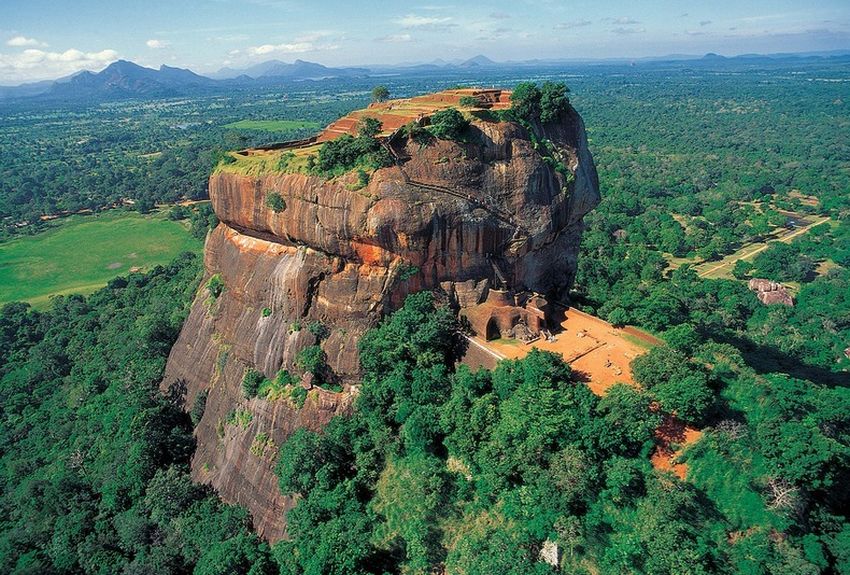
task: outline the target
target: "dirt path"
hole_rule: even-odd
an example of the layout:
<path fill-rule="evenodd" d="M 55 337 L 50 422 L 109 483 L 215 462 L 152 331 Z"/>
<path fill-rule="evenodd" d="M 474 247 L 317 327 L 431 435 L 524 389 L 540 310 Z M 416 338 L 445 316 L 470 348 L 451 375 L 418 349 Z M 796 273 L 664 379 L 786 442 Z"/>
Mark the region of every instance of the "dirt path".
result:
<path fill-rule="evenodd" d="M 812 223 L 791 233 L 787 234 L 779 239 L 770 241 L 749 252 L 741 255 L 729 261 L 723 262 L 713 267 L 698 274 L 698 277 L 705 277 L 719 269 L 734 265 L 737 261 L 751 257 L 767 249 L 772 242 L 777 241 L 787 243 L 799 236 L 808 232 L 811 228 L 829 221 L 830 217 L 826 217 L 818 221 Z"/>
<path fill-rule="evenodd" d="M 685 480 L 688 469 L 687 464 L 676 462 L 680 454 L 689 446 L 696 442 L 702 435 L 702 431 L 686 425 L 674 416 L 665 414 L 662 423 L 655 433 L 657 445 L 650 458 L 651 463 L 655 469 L 673 472 L 680 480 Z"/>

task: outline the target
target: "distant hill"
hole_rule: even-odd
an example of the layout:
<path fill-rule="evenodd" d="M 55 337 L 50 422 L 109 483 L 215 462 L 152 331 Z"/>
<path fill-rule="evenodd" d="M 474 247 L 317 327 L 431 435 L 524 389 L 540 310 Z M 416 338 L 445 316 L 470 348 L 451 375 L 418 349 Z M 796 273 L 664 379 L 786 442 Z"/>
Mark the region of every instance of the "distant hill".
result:
<path fill-rule="evenodd" d="M 29 97 L 43 94 L 51 89 L 55 82 L 51 80 L 23 84 L 16 86 L 0 86 L 0 100 L 18 97 Z"/>
<path fill-rule="evenodd" d="M 254 79 L 271 78 L 283 78 L 297 80 L 354 77 L 362 77 L 368 75 L 369 70 L 364 68 L 333 68 L 319 64 L 298 59 L 291 63 L 275 60 L 266 61 L 244 69 L 223 68 L 210 77 L 220 80 L 233 79 L 243 76 Z"/>
<path fill-rule="evenodd" d="M 620 66 L 712 68 L 773 66 L 779 64 L 793 64 L 809 62 L 850 62 L 850 50 L 837 50 L 823 52 L 760 54 L 745 54 L 734 56 L 724 56 L 713 53 L 701 55 L 673 54 L 662 56 L 638 58 L 578 59 L 539 59 L 497 62 L 480 54 L 465 60 L 448 61 L 437 59 L 426 62 L 409 62 L 392 65 L 372 65 L 366 67 L 330 67 L 317 63 L 301 60 L 289 63 L 278 60 L 269 60 L 244 69 L 224 68 L 209 76 L 201 75 L 190 70 L 162 65 L 159 69 L 147 68 L 126 60 L 116 61 L 100 72 L 83 71 L 56 80 L 28 83 L 17 86 L 0 86 L 0 101 L 18 98 L 93 99 L 139 97 L 164 97 L 188 95 L 211 90 L 224 90 L 235 87 L 330 79 L 363 78 L 382 74 L 401 75 L 419 75 L 457 71 L 466 72 L 514 68 L 549 68 L 593 66 Z"/>
<path fill-rule="evenodd" d="M 461 63 L 459 67 L 492 67 L 500 65 L 484 55 L 477 55 Z"/>
<path fill-rule="evenodd" d="M 163 65 L 158 69 L 147 68 L 126 60 L 118 60 L 103 70 L 96 73 L 84 71 L 62 81 L 55 81 L 45 95 L 59 97 L 135 96 L 166 95 L 184 92 L 187 88 L 210 87 L 215 81 L 185 69 L 175 68 Z"/>
<path fill-rule="evenodd" d="M 261 63 L 244 70 L 224 68 L 215 74 L 215 78 L 200 75 L 190 70 L 163 65 L 158 69 L 148 68 L 126 60 L 118 60 L 99 72 L 84 71 L 53 81 L 45 81 L 9 87 L 0 87 L 0 99 L 35 97 L 71 99 L 114 98 L 152 96 L 156 97 L 181 95 L 205 90 L 263 82 L 309 80 L 362 77 L 368 76 L 369 70 L 362 68 L 332 68 L 316 63 L 300 60 L 290 63 L 274 60 Z"/>

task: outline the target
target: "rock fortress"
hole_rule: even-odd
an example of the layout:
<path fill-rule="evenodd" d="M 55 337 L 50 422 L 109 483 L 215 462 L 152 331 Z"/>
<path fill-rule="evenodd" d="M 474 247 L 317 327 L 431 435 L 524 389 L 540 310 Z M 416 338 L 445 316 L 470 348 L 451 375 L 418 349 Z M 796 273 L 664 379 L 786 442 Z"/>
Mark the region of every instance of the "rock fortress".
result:
<path fill-rule="evenodd" d="M 220 222 L 205 241 L 205 276 L 167 366 L 163 386 L 184 385 L 187 410 L 203 395 L 207 404 L 196 430 L 198 446 L 191 466 L 194 480 L 212 485 L 225 499 L 249 508 L 259 534 L 273 541 L 285 536 L 285 512 L 294 502 L 280 494 L 274 470 L 277 447 L 298 428 L 320 429 L 330 418 L 351 408 L 360 375 L 357 341 L 385 315 L 400 307 L 408 293 L 436 290 L 480 339 L 535 340 L 553 326 L 553 302 L 563 299 L 574 281 L 584 216 L 600 202 L 597 176 L 581 117 L 570 105 L 554 120 L 523 125 L 505 119 L 498 111 L 510 108 L 510 91 L 464 89 L 372 104 L 334 122 L 314 138 L 236 152 L 210 176 L 210 199 Z M 240 390 L 246 370 L 255 370 L 272 379 L 282 369 L 299 375 L 296 358 L 303 349 L 320 345 L 334 390 L 310 386 L 309 376 L 297 384 L 312 388 L 303 403 L 244 396 Z M 322 145 L 357 131 L 367 117 L 381 122 L 375 137 L 392 161 L 364 176 L 361 169 L 328 177 L 311 168 Z M 427 128 L 433 115 L 448 108 L 460 109 L 471 124 L 460 139 L 415 138 L 410 126 Z"/>

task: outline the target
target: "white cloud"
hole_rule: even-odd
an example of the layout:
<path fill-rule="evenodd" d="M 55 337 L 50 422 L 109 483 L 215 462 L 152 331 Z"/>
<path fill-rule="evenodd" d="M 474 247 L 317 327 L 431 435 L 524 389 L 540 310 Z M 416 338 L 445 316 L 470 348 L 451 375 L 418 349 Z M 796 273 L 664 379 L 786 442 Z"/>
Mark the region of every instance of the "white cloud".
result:
<path fill-rule="evenodd" d="M 145 42 L 147 46 L 152 49 L 162 49 L 167 47 L 171 44 L 167 41 L 156 39 L 150 39 Z"/>
<path fill-rule="evenodd" d="M 635 27 L 618 27 L 611 30 L 611 32 L 615 34 L 622 35 L 638 34 L 646 32 L 646 28 L 642 27 L 639 28 Z"/>
<path fill-rule="evenodd" d="M 639 21 L 630 17 L 622 17 L 616 18 L 608 17 L 602 19 L 603 22 L 622 25 L 630 25 L 639 24 Z"/>
<path fill-rule="evenodd" d="M 24 36 L 19 35 L 9 39 L 6 43 L 8 46 L 17 47 L 31 47 L 35 46 L 40 47 L 45 47 L 48 45 L 33 38 L 28 38 Z"/>
<path fill-rule="evenodd" d="M 453 19 L 450 17 L 436 17 L 422 16 L 411 14 L 407 15 L 394 21 L 405 28 L 414 28 L 433 29 L 454 26 L 449 22 Z"/>
<path fill-rule="evenodd" d="M 334 50 L 339 47 L 334 44 L 324 44 L 318 45 L 311 42 L 291 42 L 293 43 L 271 44 L 266 44 L 247 48 L 246 53 L 250 56 L 266 56 L 272 54 L 297 54 L 302 53 Z"/>
<path fill-rule="evenodd" d="M 589 20 L 576 20 L 578 21 L 565 22 L 556 24 L 554 27 L 557 30 L 568 30 L 581 27 L 585 27 L 590 25 L 593 23 Z"/>
<path fill-rule="evenodd" d="M 76 49 L 70 49 L 63 52 L 56 52 L 30 48 L 15 54 L 0 54 L 0 82 L 22 82 L 46 79 L 53 79 L 74 73 L 83 70 L 100 70 L 110 63 L 118 59 L 119 55 L 115 50 L 108 49 L 97 52 L 86 52 Z"/>
<path fill-rule="evenodd" d="M 407 33 L 402 34 L 393 34 L 381 37 L 374 39 L 378 42 L 389 43 L 404 43 L 412 41 L 412 36 Z"/>
<path fill-rule="evenodd" d="M 248 54 L 254 56 L 271 54 L 275 52 L 290 53 L 298 53 L 307 52 L 312 49 L 312 44 L 305 42 L 300 43 L 291 43 L 274 45 L 268 44 L 248 48 Z"/>
<path fill-rule="evenodd" d="M 249 57 L 266 56 L 273 54 L 283 55 L 288 54 L 297 54 L 311 52 L 320 52 L 336 50 L 340 47 L 337 43 L 345 38 L 341 36 L 335 36 L 335 32 L 327 30 L 305 32 L 290 41 L 277 44 L 269 43 L 246 48 L 241 52 Z M 231 55 L 237 55 L 239 51 L 233 51 Z"/>

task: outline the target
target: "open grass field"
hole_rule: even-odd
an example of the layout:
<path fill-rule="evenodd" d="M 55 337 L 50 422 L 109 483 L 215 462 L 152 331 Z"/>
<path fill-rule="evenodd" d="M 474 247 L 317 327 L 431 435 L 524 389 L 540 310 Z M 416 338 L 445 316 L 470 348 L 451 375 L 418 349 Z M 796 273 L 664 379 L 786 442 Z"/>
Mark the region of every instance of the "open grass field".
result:
<path fill-rule="evenodd" d="M 94 216 L 71 216 L 63 220 L 53 229 L 31 237 L 24 237 L 0 243 L 0 305 L 13 301 L 25 301 L 37 308 L 47 308 L 51 296 L 76 293 L 87 294 L 97 290 L 113 278 L 137 269 L 145 270 L 153 266 L 167 263 L 182 251 L 201 252 L 203 243 L 189 235 L 188 224 L 167 220 L 162 212 L 144 216 L 134 212 L 113 211 Z"/>
<path fill-rule="evenodd" d="M 310 121 L 296 120 L 242 120 L 224 125 L 224 128 L 276 132 L 300 129 L 317 129 L 320 127 L 318 123 Z"/>
<path fill-rule="evenodd" d="M 750 242 L 743 245 L 736 251 L 725 256 L 721 259 L 716 261 L 706 261 L 699 258 L 675 257 L 669 254 L 664 254 L 671 271 L 685 264 L 692 264 L 699 277 L 711 279 L 733 279 L 732 270 L 736 262 L 740 260 L 751 261 L 758 254 L 767 249 L 770 243 L 775 242 L 789 243 L 795 239 L 807 233 L 813 228 L 824 223 L 838 225 L 827 217 L 810 217 L 783 211 L 796 221 L 796 227 L 790 229 L 783 227 L 777 227 L 769 234 L 759 241 Z"/>
<path fill-rule="evenodd" d="M 818 218 L 804 226 L 789 230 L 780 227 L 771 237 L 761 242 L 755 242 L 745 245 L 736 252 L 725 257 L 718 262 L 708 262 L 698 265 L 695 269 L 700 277 L 714 279 L 722 278 L 729 279 L 733 277 L 731 273 L 735 263 L 740 260 L 750 261 L 759 253 L 767 249 L 770 243 L 776 241 L 789 243 L 794 239 L 807 233 L 815 226 L 831 221 L 829 218 Z"/>

